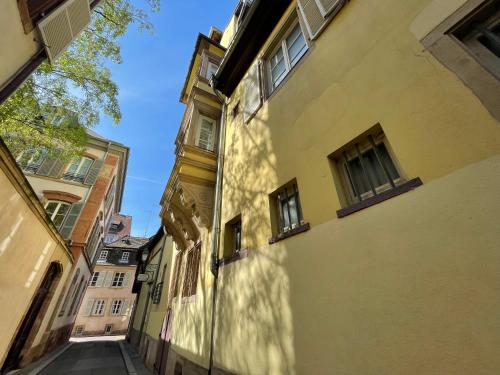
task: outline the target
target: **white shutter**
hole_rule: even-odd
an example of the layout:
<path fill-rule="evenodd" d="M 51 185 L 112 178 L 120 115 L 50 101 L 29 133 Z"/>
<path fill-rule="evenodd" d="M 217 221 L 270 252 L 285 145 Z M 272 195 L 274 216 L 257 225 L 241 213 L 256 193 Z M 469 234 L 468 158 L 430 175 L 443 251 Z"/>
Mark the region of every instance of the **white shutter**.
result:
<path fill-rule="evenodd" d="M 96 282 L 96 287 L 102 287 L 106 276 L 106 272 L 104 272 L 100 271 Z"/>
<path fill-rule="evenodd" d="M 127 287 L 130 281 L 130 277 L 131 273 L 129 272 L 125 272 L 124 276 L 123 285 L 124 288 Z"/>
<path fill-rule="evenodd" d="M 82 313 L 83 316 L 87 316 L 91 315 L 94 302 L 95 299 L 88 299 L 86 302 L 85 306 Z"/>
<path fill-rule="evenodd" d="M 332 20 L 333 18 L 347 1 L 348 0 L 298 0 L 298 7 L 309 33 L 311 39 L 317 38 L 328 22 Z"/>
<path fill-rule="evenodd" d="M 244 112 L 243 114 L 245 124 L 252 119 L 255 114 L 261 106 L 262 102 L 261 80 L 260 73 L 260 67 L 261 61 L 259 60 L 254 63 L 249 69 L 248 74 L 245 80 L 244 89 Z"/>
<path fill-rule="evenodd" d="M 123 315 L 128 315 L 129 300 L 123 300 L 122 303 L 120 314 Z"/>
<path fill-rule="evenodd" d="M 90 22 L 90 11 L 89 0 L 68 0 L 58 7 L 38 23 L 38 27 L 50 61 L 53 62 L 68 46 L 77 36 Z"/>
<path fill-rule="evenodd" d="M 114 272 L 112 271 L 107 271 L 104 283 L 104 287 L 109 288 L 111 285 L 113 280 L 114 274 Z"/>

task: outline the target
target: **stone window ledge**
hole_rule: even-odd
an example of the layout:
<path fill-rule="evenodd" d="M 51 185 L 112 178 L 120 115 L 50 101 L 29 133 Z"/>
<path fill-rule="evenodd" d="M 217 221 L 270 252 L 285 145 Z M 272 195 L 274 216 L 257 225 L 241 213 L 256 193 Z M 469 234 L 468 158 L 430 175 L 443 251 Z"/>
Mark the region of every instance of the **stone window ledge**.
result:
<path fill-rule="evenodd" d="M 392 189 L 388 190 L 376 195 L 353 204 L 347 207 L 341 209 L 337 211 L 337 217 L 340 218 L 344 217 L 366 208 L 377 204 L 394 197 L 407 192 L 423 184 L 420 178 L 417 177 L 406 182 Z"/>
<path fill-rule="evenodd" d="M 245 258 L 248 257 L 248 249 L 241 249 L 241 250 L 223 258 L 219 261 L 219 266 L 221 267 L 234 262 Z"/>

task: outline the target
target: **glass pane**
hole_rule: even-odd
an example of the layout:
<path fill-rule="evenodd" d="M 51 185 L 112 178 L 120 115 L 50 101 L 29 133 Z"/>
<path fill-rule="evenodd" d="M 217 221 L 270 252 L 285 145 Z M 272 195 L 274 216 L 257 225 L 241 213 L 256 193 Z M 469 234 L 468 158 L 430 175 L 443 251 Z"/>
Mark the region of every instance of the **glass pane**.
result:
<path fill-rule="evenodd" d="M 286 67 L 285 63 L 282 49 L 280 48 L 277 52 L 271 59 L 271 75 L 273 86 L 276 87 L 281 81 L 285 76 L 286 71 Z"/>
<path fill-rule="evenodd" d="M 83 158 L 83 161 L 79 169 L 78 170 L 78 174 L 84 176 L 86 176 L 93 162 L 93 160 L 88 158 Z"/>
<path fill-rule="evenodd" d="M 54 225 L 58 228 L 60 227 L 69 209 L 69 204 L 61 204 L 58 209 L 53 220 Z"/>
<path fill-rule="evenodd" d="M 383 185 L 389 182 L 386 176 L 382 167 L 378 161 L 375 154 L 374 150 L 371 149 L 362 154 L 364 161 L 366 170 L 372 183 L 374 187 L 378 187 Z"/>
<path fill-rule="evenodd" d="M 387 150 L 384 143 L 382 143 L 376 146 L 379 153 L 382 162 L 388 171 L 389 172 L 389 176 L 394 180 L 400 178 L 400 176 Z"/>
<path fill-rule="evenodd" d="M 288 54 L 291 66 L 293 67 L 299 60 L 302 55 L 307 51 L 307 45 L 302 33 L 299 25 L 297 25 L 289 36 L 286 40 L 286 44 L 288 49 Z"/>
<path fill-rule="evenodd" d="M 281 203 L 282 212 L 283 216 L 283 227 L 285 228 L 290 227 L 290 220 L 288 212 L 288 205 L 287 200 L 282 200 Z"/>
<path fill-rule="evenodd" d="M 49 202 L 46 208 L 46 211 L 50 218 L 51 216 L 51 219 L 58 205 L 58 202 Z"/>
<path fill-rule="evenodd" d="M 352 187 L 358 195 L 363 194 L 371 190 L 368 181 L 365 179 L 360 161 L 358 157 L 348 161 L 352 180 L 350 183 L 354 185 Z"/>
<path fill-rule="evenodd" d="M 67 173 L 75 173 L 77 170 L 81 159 L 78 158 L 73 160 L 67 170 Z"/>
<path fill-rule="evenodd" d="M 290 213 L 291 224 L 299 224 L 298 212 L 297 207 L 297 203 L 296 198 L 297 197 L 293 196 L 288 199 L 288 202 Z"/>

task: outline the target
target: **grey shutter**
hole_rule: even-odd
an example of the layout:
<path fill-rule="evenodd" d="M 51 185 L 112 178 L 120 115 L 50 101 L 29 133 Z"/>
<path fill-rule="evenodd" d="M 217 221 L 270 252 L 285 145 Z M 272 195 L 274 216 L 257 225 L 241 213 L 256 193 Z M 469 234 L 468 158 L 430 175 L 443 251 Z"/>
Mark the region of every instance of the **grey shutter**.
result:
<path fill-rule="evenodd" d="M 307 27 L 311 39 L 317 38 L 327 23 L 333 19 L 334 17 L 346 3 L 349 0 L 298 0 L 298 6 L 303 20 Z"/>
<path fill-rule="evenodd" d="M 127 287 L 130 281 L 130 277 L 131 273 L 129 272 L 125 272 L 124 276 L 123 285 L 124 288 Z"/>
<path fill-rule="evenodd" d="M 59 178 L 64 168 L 66 163 L 64 162 L 59 158 L 57 158 L 54 163 L 50 171 L 49 175 L 50 177 Z"/>
<path fill-rule="evenodd" d="M 48 176 L 50 173 L 58 158 L 46 158 L 42 163 L 38 169 L 36 173 L 36 174 L 44 176 Z"/>
<path fill-rule="evenodd" d="M 106 272 L 100 271 L 96 283 L 96 287 L 102 287 L 106 276 Z"/>
<path fill-rule="evenodd" d="M 93 161 L 93 163 L 84 181 L 84 184 L 91 185 L 95 184 L 96 181 L 103 164 L 103 160 L 102 159 L 98 159 Z"/>
<path fill-rule="evenodd" d="M 120 313 L 122 314 L 120 315 L 127 315 L 128 311 L 129 304 L 129 300 L 123 300 Z"/>
<path fill-rule="evenodd" d="M 243 116 L 246 124 L 255 114 L 261 106 L 262 102 L 262 96 L 260 78 L 260 67 L 261 61 L 259 60 L 254 63 L 249 69 L 248 74 L 245 80 L 245 90 L 244 111 Z"/>
<path fill-rule="evenodd" d="M 107 272 L 104 283 L 104 287 L 110 288 L 109 287 L 111 286 L 114 275 L 114 272 L 112 271 L 107 271 Z"/>
<path fill-rule="evenodd" d="M 94 302 L 94 299 L 88 299 L 86 302 L 85 306 L 82 312 L 82 315 L 85 316 L 90 316 L 91 314 Z"/>
<path fill-rule="evenodd" d="M 65 219 L 61 227 L 60 232 L 60 233 L 64 239 L 69 239 L 72 233 L 74 227 L 78 218 L 83 207 L 83 203 L 74 203 L 73 205 L 72 203 L 70 210 Z"/>
<path fill-rule="evenodd" d="M 311 39 L 315 39 L 325 22 L 325 19 L 316 1 L 318 0 L 298 0 L 298 5 L 308 30 Z"/>

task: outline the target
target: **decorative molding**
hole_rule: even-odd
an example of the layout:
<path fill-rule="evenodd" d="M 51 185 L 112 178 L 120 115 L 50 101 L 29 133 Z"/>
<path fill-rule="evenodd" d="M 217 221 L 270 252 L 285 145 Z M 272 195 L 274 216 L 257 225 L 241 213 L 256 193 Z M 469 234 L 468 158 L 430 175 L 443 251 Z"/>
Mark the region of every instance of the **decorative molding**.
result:
<path fill-rule="evenodd" d="M 186 208 L 191 210 L 197 225 L 201 227 L 210 227 L 212 218 L 212 210 L 214 202 L 214 187 L 212 186 L 201 185 L 184 181 L 179 181 L 176 189 L 179 195 L 182 205 Z"/>
<path fill-rule="evenodd" d="M 69 193 L 60 191 L 46 190 L 42 191 L 44 198 L 48 200 L 52 200 L 61 201 L 73 204 L 81 200 L 82 199 L 81 197 L 74 194 Z"/>

